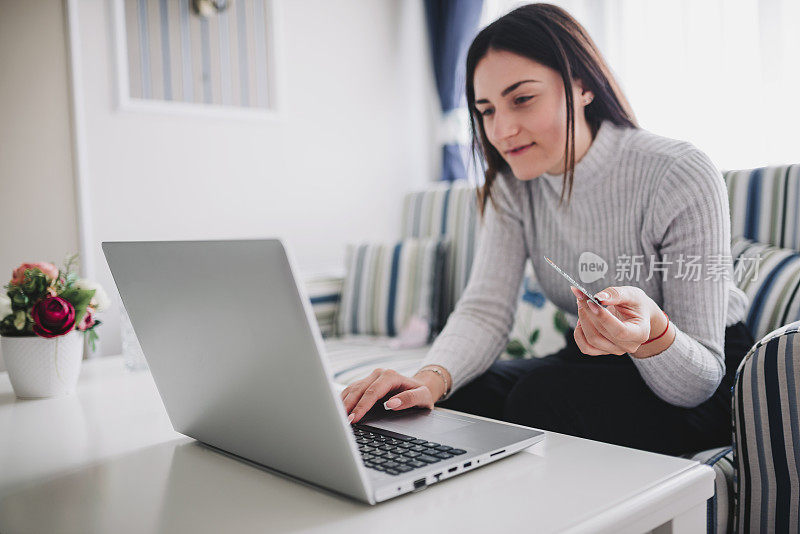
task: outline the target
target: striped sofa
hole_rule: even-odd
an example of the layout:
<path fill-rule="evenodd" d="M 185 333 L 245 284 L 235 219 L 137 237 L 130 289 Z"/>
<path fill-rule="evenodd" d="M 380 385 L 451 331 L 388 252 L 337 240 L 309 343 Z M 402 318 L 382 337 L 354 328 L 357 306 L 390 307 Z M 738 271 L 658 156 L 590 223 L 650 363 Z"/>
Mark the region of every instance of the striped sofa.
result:
<path fill-rule="evenodd" d="M 731 446 L 687 455 L 713 467 L 717 474 L 715 495 L 708 503 L 708 532 L 800 532 L 800 418 L 797 413 L 800 391 L 800 164 L 723 172 L 728 189 L 731 212 L 732 257 L 737 286 L 751 298 L 746 323 L 757 342 L 739 367 L 732 397 L 735 430 Z M 473 186 L 462 184 L 449 185 L 438 183 L 423 191 L 411 192 L 403 200 L 402 238 L 446 236 L 450 241 L 445 301 L 447 314 L 454 308 L 467 282 L 479 234 L 479 219 Z M 307 279 L 307 287 L 325 342 L 335 381 L 345 385 L 366 375 L 375 367 L 393 368 L 402 373 L 414 373 L 429 348 L 395 349 L 387 337 L 337 335 L 335 327 L 337 304 L 342 286 L 342 277 Z M 537 289 L 529 264 L 520 294 L 520 303 L 536 301 L 539 315 L 517 315 L 517 321 L 537 322 L 534 338 L 544 331 L 543 339 L 563 339 L 563 321 L 559 324 L 558 312 Z M 539 351 L 539 356 L 553 352 L 560 347 L 554 345 Z"/>

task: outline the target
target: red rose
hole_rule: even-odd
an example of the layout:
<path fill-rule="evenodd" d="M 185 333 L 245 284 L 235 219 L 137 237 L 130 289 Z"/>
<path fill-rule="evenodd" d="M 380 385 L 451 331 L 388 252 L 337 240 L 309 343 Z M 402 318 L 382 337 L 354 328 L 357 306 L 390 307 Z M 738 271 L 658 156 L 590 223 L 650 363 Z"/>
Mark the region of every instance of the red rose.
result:
<path fill-rule="evenodd" d="M 86 313 L 79 324 L 78 323 L 77 330 L 84 331 L 90 328 L 95 325 L 95 320 L 93 315 L 93 311 L 91 307 L 87 307 Z"/>
<path fill-rule="evenodd" d="M 72 330 L 75 325 L 75 310 L 71 303 L 59 297 L 49 297 L 39 300 L 32 310 L 31 315 L 34 322 L 33 329 L 36 334 L 42 337 L 50 338 L 66 334 Z"/>

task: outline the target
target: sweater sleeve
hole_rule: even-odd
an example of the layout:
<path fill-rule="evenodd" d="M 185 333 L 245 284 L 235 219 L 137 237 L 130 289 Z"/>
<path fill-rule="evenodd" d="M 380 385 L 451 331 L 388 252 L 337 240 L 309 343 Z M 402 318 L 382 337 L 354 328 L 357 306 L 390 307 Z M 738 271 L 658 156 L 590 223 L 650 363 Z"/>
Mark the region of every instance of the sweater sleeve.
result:
<path fill-rule="evenodd" d="M 667 349 L 651 357 L 633 360 L 639 372 L 651 390 L 663 400 L 674 405 L 688 408 L 697 406 L 712 396 L 725 374 L 724 339 L 731 275 L 728 265 L 730 258 L 730 218 L 727 191 L 721 174 L 705 154 L 693 147 L 673 162 L 665 173 L 658 187 L 646 230 L 656 246 L 657 260 L 665 262 L 666 272 L 661 284 L 663 301 L 660 306 L 668 315 L 676 330 L 675 340 Z M 693 257 L 701 266 L 698 273 L 685 267 Z M 683 273 L 678 270 L 682 258 Z"/>
<path fill-rule="evenodd" d="M 517 181 L 516 177 L 505 178 L 499 174 L 492 187 L 492 197 L 498 206 L 496 210 L 491 201 L 487 202 L 485 214 L 480 230 L 478 244 L 467 285 L 442 331 L 434 341 L 421 366 L 436 364 L 448 369 L 453 381 L 450 393 L 441 400 L 448 398 L 459 388 L 481 374 L 495 361 L 506 345 L 513 325 L 527 254 L 524 240 L 521 201 L 518 183 L 509 184 L 503 180 Z"/>

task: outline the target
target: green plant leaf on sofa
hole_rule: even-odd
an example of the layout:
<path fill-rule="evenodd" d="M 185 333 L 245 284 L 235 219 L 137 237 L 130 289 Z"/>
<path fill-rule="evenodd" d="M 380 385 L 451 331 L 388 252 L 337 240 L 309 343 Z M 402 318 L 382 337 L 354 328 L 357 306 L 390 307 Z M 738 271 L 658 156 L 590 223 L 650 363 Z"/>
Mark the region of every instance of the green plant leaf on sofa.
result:
<path fill-rule="evenodd" d="M 522 342 L 518 339 L 513 339 L 507 344 L 506 352 L 514 358 L 516 359 L 520 359 L 524 357 L 527 351 Z"/>
<path fill-rule="evenodd" d="M 540 330 L 541 329 L 537 328 L 531 333 L 529 340 L 530 344 L 534 345 L 538 339 L 539 338 Z"/>
<path fill-rule="evenodd" d="M 554 314 L 554 325 L 557 330 L 563 334 L 567 332 L 570 328 L 565 315 L 562 310 L 557 310 Z"/>

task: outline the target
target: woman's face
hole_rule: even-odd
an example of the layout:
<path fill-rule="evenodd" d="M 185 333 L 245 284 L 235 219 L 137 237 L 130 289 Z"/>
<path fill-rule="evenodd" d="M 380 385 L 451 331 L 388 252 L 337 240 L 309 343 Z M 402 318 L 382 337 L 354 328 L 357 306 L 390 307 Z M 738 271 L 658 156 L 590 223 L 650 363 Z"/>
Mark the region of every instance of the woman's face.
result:
<path fill-rule="evenodd" d="M 481 117 L 487 138 L 509 165 L 515 176 L 521 180 L 530 180 L 546 172 L 559 175 L 563 172 L 566 137 L 566 100 L 562 79 L 557 71 L 525 57 L 510 52 L 491 50 L 478 62 L 474 74 L 475 106 Z M 576 161 L 580 153 L 579 145 L 587 141 L 581 138 L 588 132 L 588 146 L 591 142 L 591 135 L 583 111 L 584 100 L 590 93 L 582 94 L 581 84 L 573 83 L 574 101 L 575 105 Z"/>

